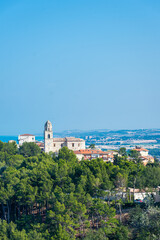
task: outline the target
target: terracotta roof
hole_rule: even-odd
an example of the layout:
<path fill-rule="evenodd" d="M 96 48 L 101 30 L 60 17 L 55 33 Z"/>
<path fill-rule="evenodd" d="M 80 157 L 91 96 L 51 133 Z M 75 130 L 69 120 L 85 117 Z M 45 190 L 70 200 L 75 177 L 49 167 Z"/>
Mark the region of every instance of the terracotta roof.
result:
<path fill-rule="evenodd" d="M 22 136 L 35 136 L 31 134 L 21 134 L 23 135 L 19 135 Z"/>
<path fill-rule="evenodd" d="M 139 158 L 149 160 L 153 159 L 155 158 L 150 155 L 146 156 L 142 156 Z"/>
<path fill-rule="evenodd" d="M 44 143 L 40 142 L 36 142 L 36 146 L 37 145 L 40 147 L 44 147 Z"/>
<path fill-rule="evenodd" d="M 130 192 L 139 193 L 145 193 L 145 190 L 141 189 L 137 189 L 129 188 Z"/>
<path fill-rule="evenodd" d="M 134 148 L 136 149 L 131 149 L 139 152 L 141 151 L 145 151 L 148 152 L 149 150 L 142 148 Z"/>
<path fill-rule="evenodd" d="M 100 150 L 96 150 L 92 149 L 94 150 L 90 149 L 83 149 L 79 150 L 73 152 L 76 154 L 80 154 L 89 155 L 94 154 L 107 155 L 107 152 L 104 152 Z"/>

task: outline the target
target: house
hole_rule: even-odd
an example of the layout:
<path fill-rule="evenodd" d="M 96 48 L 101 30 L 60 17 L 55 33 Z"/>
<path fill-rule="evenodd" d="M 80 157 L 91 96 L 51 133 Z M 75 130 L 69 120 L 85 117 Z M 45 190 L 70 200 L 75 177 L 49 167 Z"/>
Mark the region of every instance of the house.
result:
<path fill-rule="evenodd" d="M 17 144 L 18 143 L 14 140 L 9 140 L 8 143 L 13 143 Z"/>
<path fill-rule="evenodd" d="M 35 136 L 31 134 L 21 134 L 23 135 L 19 135 L 18 138 L 19 146 L 20 146 L 25 142 L 35 142 Z"/>
<path fill-rule="evenodd" d="M 146 149 L 138 146 L 136 146 L 135 149 L 132 150 L 139 152 L 140 156 L 139 158 L 141 159 L 143 164 L 146 165 L 148 164 L 146 163 L 154 163 L 154 159 L 153 156 L 152 156 L 148 154 L 149 152 L 150 151 Z"/>
<path fill-rule="evenodd" d="M 42 150 L 40 151 L 44 151 L 44 143 L 42 142 L 36 141 L 35 144 Z"/>
<path fill-rule="evenodd" d="M 139 152 L 140 156 L 145 157 L 149 156 L 148 155 L 149 150 L 139 147 L 141 146 L 136 146 L 135 149 L 132 150 L 134 150 L 138 152 Z"/>
<path fill-rule="evenodd" d="M 81 159 L 88 160 L 86 159 L 90 160 L 98 158 L 102 158 L 105 162 L 113 162 L 114 160 L 114 156 L 113 151 L 105 151 L 94 149 L 81 149 L 73 152 L 76 154 L 76 155 L 78 159 L 79 160 L 83 160 Z"/>
<path fill-rule="evenodd" d="M 153 196 L 156 195 L 156 191 L 158 190 L 154 189 L 147 189 L 149 188 L 144 189 L 140 189 L 128 188 L 129 189 L 129 193 L 132 197 L 133 196 L 134 201 L 135 199 L 139 199 L 143 201 L 145 199 L 149 196 Z"/>
<path fill-rule="evenodd" d="M 148 189 L 149 188 L 143 189 L 136 189 L 132 188 L 124 189 L 126 188 L 120 189 L 117 188 L 112 191 L 108 190 L 105 190 L 106 195 L 105 195 L 104 199 L 110 201 L 114 200 L 118 200 L 122 199 L 123 201 L 128 200 L 134 200 L 139 199 L 143 201 L 145 201 L 147 198 L 152 196 L 153 197 L 155 202 L 159 202 L 160 201 L 159 188 L 160 190 L 159 186 L 158 188 Z"/>

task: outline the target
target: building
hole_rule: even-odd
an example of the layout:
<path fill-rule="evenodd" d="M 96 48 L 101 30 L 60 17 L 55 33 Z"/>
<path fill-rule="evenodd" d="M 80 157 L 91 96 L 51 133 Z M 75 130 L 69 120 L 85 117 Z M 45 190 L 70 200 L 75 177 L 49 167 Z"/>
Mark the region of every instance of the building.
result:
<path fill-rule="evenodd" d="M 13 143 L 17 144 L 18 143 L 14 140 L 9 140 L 8 143 Z"/>
<path fill-rule="evenodd" d="M 35 142 L 35 136 L 31 134 L 21 134 L 23 135 L 19 135 L 18 138 L 19 146 L 20 146 L 25 142 Z"/>
<path fill-rule="evenodd" d="M 148 152 L 150 152 L 146 149 L 142 148 L 138 146 L 136 146 L 135 149 L 132 150 L 134 150 L 138 152 L 139 152 L 140 156 L 145 157 L 149 156 L 148 155 Z"/>
<path fill-rule="evenodd" d="M 44 143 L 42 142 L 36 141 L 35 144 L 42 150 L 40 151 L 44 151 Z"/>
<path fill-rule="evenodd" d="M 102 198 L 108 201 L 119 200 L 121 200 L 120 199 L 124 201 L 128 200 L 132 201 L 138 199 L 143 201 L 141 202 L 147 202 L 152 196 L 155 202 L 160 202 L 160 189 L 159 187 L 157 188 L 152 188 L 146 189 L 148 188 L 143 189 L 139 189 L 129 188 L 128 189 L 124 188 L 115 188 L 114 191 L 106 190 L 104 191 L 107 193 L 106 196 L 105 196 Z"/>
<path fill-rule="evenodd" d="M 140 156 L 139 158 L 141 159 L 143 164 L 146 165 L 148 164 L 146 163 L 154 163 L 154 159 L 153 156 L 152 156 L 148 154 L 149 152 L 149 150 L 142 148 L 138 146 L 136 146 L 135 149 L 132 150 L 134 150 L 138 152 L 139 152 Z"/>
<path fill-rule="evenodd" d="M 79 149 L 81 150 L 74 151 L 74 152 L 78 159 L 79 160 L 81 161 L 82 159 L 86 160 L 90 160 L 98 158 L 102 158 L 105 162 L 113 162 L 114 160 L 114 151 L 105 151 L 94 149 L 83 149 L 85 150 Z"/>
<path fill-rule="evenodd" d="M 58 152 L 61 148 L 65 146 L 69 148 L 69 149 L 74 151 L 82 149 L 85 149 L 85 140 L 78 138 L 73 137 L 57 138 L 53 138 L 53 136 L 52 125 L 50 121 L 48 121 L 45 123 L 44 130 L 44 150 L 46 153 L 53 152 Z"/>
<path fill-rule="evenodd" d="M 140 159 L 141 159 L 144 166 L 145 166 L 149 163 L 154 163 L 154 157 L 150 155 L 146 156 L 141 156 Z"/>

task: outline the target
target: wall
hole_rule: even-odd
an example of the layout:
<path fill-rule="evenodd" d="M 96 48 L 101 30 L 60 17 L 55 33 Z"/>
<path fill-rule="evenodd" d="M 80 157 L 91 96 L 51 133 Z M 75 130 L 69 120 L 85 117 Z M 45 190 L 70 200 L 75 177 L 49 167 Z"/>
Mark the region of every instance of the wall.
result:
<path fill-rule="evenodd" d="M 144 156 L 148 156 L 148 152 L 146 151 L 140 151 L 140 155 L 146 157 Z"/>
<path fill-rule="evenodd" d="M 19 145 L 20 146 L 25 142 L 35 142 L 35 136 L 20 136 L 18 137 Z"/>
<path fill-rule="evenodd" d="M 83 142 L 80 141 L 80 142 L 75 141 L 77 142 L 72 141 L 74 142 L 67 142 L 66 145 L 68 148 L 74 151 L 82 149 L 85 149 L 85 141 Z M 75 146 L 72 145 L 73 143 L 74 145 Z"/>
<path fill-rule="evenodd" d="M 53 147 L 52 151 L 54 152 L 58 152 L 64 145 L 65 147 L 65 142 L 64 141 L 61 141 L 57 142 L 53 142 Z"/>

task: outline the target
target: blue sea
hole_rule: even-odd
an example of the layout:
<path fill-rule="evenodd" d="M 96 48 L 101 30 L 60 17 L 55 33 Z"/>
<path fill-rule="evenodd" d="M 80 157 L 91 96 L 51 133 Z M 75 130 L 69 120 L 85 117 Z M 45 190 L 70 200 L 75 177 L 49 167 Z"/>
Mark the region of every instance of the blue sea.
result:
<path fill-rule="evenodd" d="M 18 144 L 18 136 L 0 136 L 0 141 L 4 142 L 8 142 L 9 140 L 13 140 L 17 142 Z M 37 137 L 35 134 L 35 139 L 38 141 L 44 141 L 44 137 L 39 135 Z"/>

